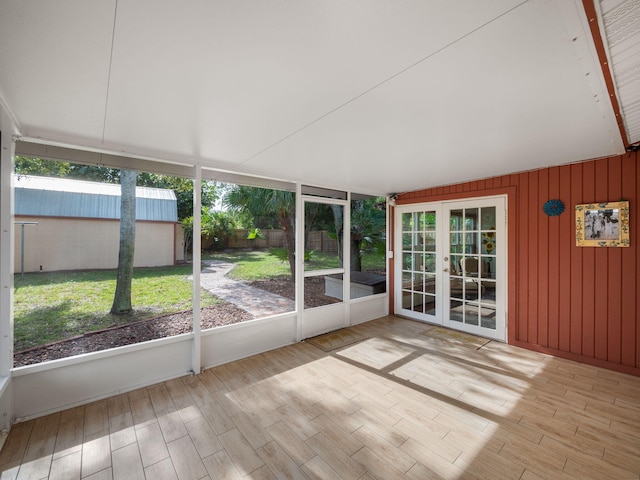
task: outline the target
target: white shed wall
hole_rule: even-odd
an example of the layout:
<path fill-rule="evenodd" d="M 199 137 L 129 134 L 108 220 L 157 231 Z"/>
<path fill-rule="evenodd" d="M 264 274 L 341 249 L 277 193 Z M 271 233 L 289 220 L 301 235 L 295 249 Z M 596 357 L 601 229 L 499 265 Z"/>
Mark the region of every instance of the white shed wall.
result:
<path fill-rule="evenodd" d="M 25 225 L 24 230 L 24 272 L 30 272 L 47 271 L 117 268 L 119 245 L 119 220 L 42 217 L 23 217 L 15 216 L 15 222 L 38 222 L 38 225 Z M 136 236 L 134 266 L 144 267 L 172 265 L 183 258 L 183 241 L 181 225 L 169 222 L 153 222 L 137 221 L 136 226 Z M 20 225 L 15 224 L 14 261 L 15 272 L 21 272 L 22 229 Z"/>

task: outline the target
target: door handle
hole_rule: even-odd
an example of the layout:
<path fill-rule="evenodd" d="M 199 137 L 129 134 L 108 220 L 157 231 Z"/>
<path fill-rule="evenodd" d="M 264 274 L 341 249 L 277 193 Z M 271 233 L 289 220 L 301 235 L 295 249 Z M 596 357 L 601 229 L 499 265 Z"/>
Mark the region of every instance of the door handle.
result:
<path fill-rule="evenodd" d="M 445 268 L 444 267 L 443 272 L 449 272 L 449 268 Z"/>

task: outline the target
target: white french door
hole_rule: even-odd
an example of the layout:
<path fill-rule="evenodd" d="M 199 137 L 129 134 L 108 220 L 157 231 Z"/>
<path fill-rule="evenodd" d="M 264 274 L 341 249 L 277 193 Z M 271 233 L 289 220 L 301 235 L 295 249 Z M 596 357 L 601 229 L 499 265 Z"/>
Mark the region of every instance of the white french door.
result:
<path fill-rule="evenodd" d="M 501 196 L 456 201 L 400 206 L 396 208 L 395 243 L 395 310 L 399 315 L 503 341 L 506 339 L 506 198 Z"/>

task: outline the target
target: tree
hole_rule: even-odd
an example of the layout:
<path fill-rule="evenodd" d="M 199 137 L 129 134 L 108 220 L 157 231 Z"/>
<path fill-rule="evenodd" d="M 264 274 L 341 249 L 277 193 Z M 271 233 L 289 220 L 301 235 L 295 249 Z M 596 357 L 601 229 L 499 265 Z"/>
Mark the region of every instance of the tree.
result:
<path fill-rule="evenodd" d="M 225 206 L 238 211 L 249 211 L 254 217 L 272 217 L 277 219 L 279 228 L 283 230 L 285 247 L 292 277 L 295 278 L 295 241 L 294 228 L 295 206 L 295 196 L 292 192 L 236 185 L 229 190 L 223 200 Z"/>
<path fill-rule="evenodd" d="M 36 158 L 20 156 L 15 156 L 14 161 L 14 171 L 19 175 L 32 175 L 50 177 L 67 177 L 71 171 L 71 165 L 67 162 L 58 162 Z"/>
<path fill-rule="evenodd" d="M 177 198 L 178 218 L 180 221 L 193 215 L 193 191 L 194 183 L 191 178 L 179 177 L 148 173 L 140 173 L 138 176 L 138 186 L 142 186 L 167 189 L 173 190 Z M 215 182 L 206 180 L 201 182 L 201 201 L 203 214 L 210 211 L 218 198 L 219 185 Z"/>
<path fill-rule="evenodd" d="M 229 237 L 235 227 L 235 221 L 232 215 L 226 211 L 214 212 L 207 210 L 202 213 L 201 222 L 201 237 L 206 237 L 208 246 L 203 243 L 203 249 L 222 250 L 226 245 Z M 185 259 L 192 246 L 193 238 L 193 215 L 182 219 L 182 223 L 184 235 L 184 249 Z"/>
<path fill-rule="evenodd" d="M 133 268 L 135 241 L 136 194 L 136 184 L 137 172 L 128 170 L 120 170 L 121 197 L 120 240 L 116 287 L 113 304 L 111 310 L 111 314 L 120 315 L 130 313 L 132 309 L 131 294 L 131 289 L 133 274 Z"/>

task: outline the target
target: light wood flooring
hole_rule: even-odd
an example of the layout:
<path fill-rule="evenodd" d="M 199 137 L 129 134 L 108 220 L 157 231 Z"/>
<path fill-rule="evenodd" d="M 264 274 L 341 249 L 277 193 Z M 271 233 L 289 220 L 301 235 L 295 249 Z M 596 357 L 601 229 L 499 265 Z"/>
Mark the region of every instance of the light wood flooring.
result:
<path fill-rule="evenodd" d="M 639 479 L 640 470 L 640 378 L 563 360 L 494 342 L 483 345 L 418 322 L 388 317 L 352 328 L 367 338 L 362 341 L 327 353 L 305 342 L 207 370 L 200 375 L 184 377 L 13 426 L 0 455 L 0 479 L 220 479 L 451 479 L 532 480 Z"/>

